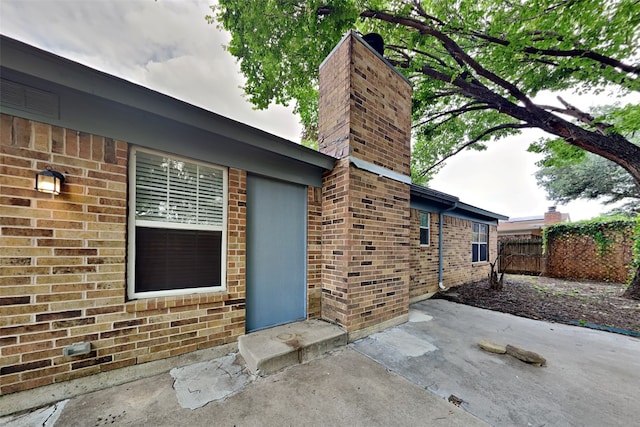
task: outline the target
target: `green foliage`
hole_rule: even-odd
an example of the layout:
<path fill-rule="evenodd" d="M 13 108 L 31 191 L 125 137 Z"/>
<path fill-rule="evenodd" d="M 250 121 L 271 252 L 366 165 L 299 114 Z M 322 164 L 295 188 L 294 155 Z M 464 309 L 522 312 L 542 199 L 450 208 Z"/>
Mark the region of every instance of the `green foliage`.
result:
<path fill-rule="evenodd" d="M 633 250 L 633 261 L 632 265 L 633 269 L 637 269 L 640 265 L 640 214 L 636 218 L 635 224 L 633 232 L 633 243 L 634 241 Z"/>
<path fill-rule="evenodd" d="M 306 147 L 317 151 L 318 149 L 318 141 L 313 139 L 308 139 L 304 138 L 301 140 L 301 144 Z"/>
<path fill-rule="evenodd" d="M 624 213 L 631 215 L 640 213 L 640 189 L 629 173 L 614 163 L 603 158 L 587 152 L 582 161 L 572 164 L 567 160 L 564 165 L 544 166 L 535 173 L 538 185 L 545 190 L 549 198 L 560 204 L 566 204 L 576 199 L 597 200 L 609 205 L 624 202 L 621 206 L 616 207 L 613 212 Z"/>
<path fill-rule="evenodd" d="M 640 105 L 634 104 L 629 104 L 623 107 L 616 106 L 610 110 L 605 110 L 603 114 L 595 119 L 599 122 L 605 122 L 613 124 L 613 130 L 618 133 L 624 135 L 629 135 L 631 140 L 633 140 L 636 144 L 640 143 L 640 134 L 637 133 L 640 128 Z"/>
<path fill-rule="evenodd" d="M 592 127 L 605 123 L 609 126 L 606 130 L 609 132 L 616 132 L 627 137 L 629 141 L 637 145 L 640 145 L 640 123 L 640 105 L 630 104 L 621 107 L 619 104 L 612 104 L 595 107 L 588 113 L 593 119 L 593 123 Z M 578 164 L 585 161 L 588 157 L 587 152 L 575 146 L 569 144 L 562 138 L 543 138 L 529 145 L 528 151 L 545 155 L 537 164 L 540 168 L 550 167 L 561 167 Z"/>
<path fill-rule="evenodd" d="M 585 1 L 533 0 L 522 2 L 506 2 L 494 0 L 425 1 L 375 0 L 265 0 L 257 3 L 253 0 L 221 0 L 207 19 L 232 33 L 228 49 L 240 62 L 241 69 L 247 80 L 244 89 L 250 101 L 258 108 L 265 108 L 273 102 L 286 105 L 293 101 L 304 126 L 306 139 L 316 139 L 318 67 L 345 33 L 352 29 L 361 33 L 376 32 L 382 35 L 386 44 L 385 56 L 413 83 L 413 181 L 424 185 L 447 158 L 465 148 L 483 149 L 488 141 L 515 134 L 525 127 L 536 127 L 576 144 L 575 131 L 553 109 L 535 106 L 531 99 L 542 90 L 602 91 L 614 85 L 623 94 L 640 89 L 639 70 L 624 62 L 640 57 L 640 14 L 636 0 Z M 617 114 L 622 118 L 620 131 L 640 130 L 637 108 L 624 107 Z M 593 131 L 593 126 L 580 124 L 584 130 Z"/>
<path fill-rule="evenodd" d="M 640 213 L 640 188 L 631 175 L 616 163 L 568 144 L 563 139 L 544 139 L 530 145 L 529 151 L 544 154 L 543 159 L 537 163 L 540 168 L 535 175 L 539 186 L 547 192 L 548 198 L 562 204 L 578 199 L 599 200 L 606 204 L 625 203 L 617 207 L 611 212 L 632 215 Z M 625 133 L 635 126 L 639 126 L 640 118 L 640 108 L 635 105 L 628 105 L 622 108 L 617 105 L 599 107 L 593 111 L 597 123 L 608 122 L 618 131 Z M 634 135 L 630 133 L 628 139 L 632 143 L 640 146 L 640 134 Z"/>
<path fill-rule="evenodd" d="M 569 223 L 560 223 L 549 226 L 543 229 L 543 247 L 546 249 L 550 243 L 556 239 L 561 239 L 567 236 L 574 235 L 587 236 L 591 237 L 597 246 L 599 255 L 605 255 L 611 246 L 615 241 L 616 235 L 627 232 L 637 226 L 638 220 L 631 219 L 623 216 L 607 216 L 593 219 Z M 640 235 L 638 230 L 635 231 L 636 243 Z"/>
<path fill-rule="evenodd" d="M 542 168 L 547 167 L 551 168 L 556 167 L 562 167 L 579 164 L 585 160 L 587 156 L 587 152 L 575 146 L 567 144 L 564 140 L 559 138 L 549 139 L 544 138 L 531 144 L 528 148 L 529 152 L 541 154 L 545 154 L 545 157 L 536 164 Z"/>
<path fill-rule="evenodd" d="M 233 37 L 226 49 L 240 61 L 240 68 L 246 79 L 244 90 L 250 102 L 260 109 L 265 109 L 272 103 L 287 105 L 292 101 L 296 101 L 295 110 L 306 128 L 311 127 L 317 122 L 317 90 L 318 68 L 321 60 L 331 51 L 346 29 L 353 27 L 358 15 L 354 2 L 342 1 L 308 1 L 304 2 L 267 0 L 258 3 L 248 0 L 221 1 L 218 5 L 211 7 L 214 14 L 206 17 L 208 21 L 230 31 Z M 320 7 L 331 8 L 331 20 L 315 14 Z"/>

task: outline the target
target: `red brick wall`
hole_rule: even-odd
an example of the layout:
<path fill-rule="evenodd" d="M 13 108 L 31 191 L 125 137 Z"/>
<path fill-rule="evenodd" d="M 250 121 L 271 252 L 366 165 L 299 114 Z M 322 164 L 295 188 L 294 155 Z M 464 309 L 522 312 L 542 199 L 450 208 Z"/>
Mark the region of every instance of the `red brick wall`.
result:
<path fill-rule="evenodd" d="M 323 225 L 322 248 L 325 260 L 322 276 L 323 291 L 322 318 L 342 324 L 348 331 L 354 331 L 392 319 L 408 311 L 409 258 L 408 197 L 408 185 L 348 166 L 348 159 L 343 159 L 333 171 L 326 174 L 323 196 Z"/>
<path fill-rule="evenodd" d="M 444 233 L 443 237 L 444 241 L 444 275 L 443 279 L 446 287 L 451 287 L 474 281 L 486 279 L 490 271 L 489 262 L 472 263 L 471 245 L 472 233 L 472 221 L 448 216 L 444 215 Z M 489 226 L 489 260 L 494 261 L 497 255 L 497 226 Z"/>
<path fill-rule="evenodd" d="M 420 296 L 438 291 L 439 257 L 439 240 L 438 236 L 439 218 L 437 213 L 430 213 L 430 229 L 429 236 L 430 246 L 420 246 L 420 211 L 415 209 L 411 209 L 410 258 L 410 298 L 416 298 Z"/>
<path fill-rule="evenodd" d="M 322 192 L 320 188 L 308 187 L 308 209 L 307 232 L 307 314 L 308 318 L 319 318 L 321 314 L 322 276 Z"/>
<path fill-rule="evenodd" d="M 389 65 L 385 63 L 364 45 L 351 36 L 339 46 L 321 67 L 319 87 L 319 151 L 340 158 L 350 155 L 405 175 L 410 175 L 411 86 Z"/>
<path fill-rule="evenodd" d="M 171 356 L 234 341 L 245 331 L 245 280 L 246 172 L 229 169 L 227 291 L 221 292 L 126 301 L 126 272 L 127 173 L 128 145 L 124 142 L 2 114 L 1 118 L 0 163 L 0 343 L 0 393 L 5 394 Z M 67 180 L 59 197 L 33 191 L 35 173 L 49 166 L 65 174 Z M 91 354 L 64 358 L 63 347 L 79 341 L 91 341 Z"/>
<path fill-rule="evenodd" d="M 578 234 L 567 233 L 550 241 L 547 246 L 547 270 L 546 275 L 553 277 L 606 281 L 622 283 L 628 279 L 629 269 L 633 259 L 632 247 L 633 243 L 633 227 L 629 226 L 624 232 L 603 229 L 603 235 L 611 243 L 605 251 L 601 253 L 596 243 L 592 237 Z"/>
<path fill-rule="evenodd" d="M 350 140 L 351 155 L 377 165 L 383 166 L 401 174 L 410 175 L 411 101 L 412 93 L 410 85 L 396 73 L 394 69 L 381 61 L 377 56 L 362 44 L 352 39 L 351 83 Z"/>
<path fill-rule="evenodd" d="M 562 221 L 562 213 L 554 210 L 554 211 L 545 212 L 544 215 L 544 222 L 545 226 L 554 224 L 558 223 Z"/>
<path fill-rule="evenodd" d="M 487 279 L 490 270 L 489 262 L 472 263 L 471 251 L 472 221 L 444 215 L 443 240 L 443 286 L 448 287 L 457 286 L 475 281 Z M 430 246 L 420 246 L 419 237 L 420 224 L 419 219 L 419 210 L 411 209 L 411 275 L 410 298 L 418 298 L 423 295 L 438 291 L 438 279 L 439 245 L 438 237 L 439 217 L 437 213 L 430 213 Z M 497 254 L 497 226 L 489 226 L 489 260 L 494 261 Z"/>
<path fill-rule="evenodd" d="M 348 286 L 348 276 L 347 267 L 349 258 L 350 224 L 348 220 L 349 204 L 348 194 L 349 188 L 349 159 L 343 159 L 337 162 L 333 170 L 325 173 L 323 178 L 322 201 L 322 259 L 323 263 L 321 276 L 322 290 L 322 318 L 344 325 L 349 323 L 347 306 Z"/>
<path fill-rule="evenodd" d="M 320 70 L 318 124 L 319 135 L 318 148 L 321 152 L 337 158 L 342 158 L 350 155 L 349 139 L 350 107 L 350 65 L 351 43 L 341 43 L 325 61 Z"/>

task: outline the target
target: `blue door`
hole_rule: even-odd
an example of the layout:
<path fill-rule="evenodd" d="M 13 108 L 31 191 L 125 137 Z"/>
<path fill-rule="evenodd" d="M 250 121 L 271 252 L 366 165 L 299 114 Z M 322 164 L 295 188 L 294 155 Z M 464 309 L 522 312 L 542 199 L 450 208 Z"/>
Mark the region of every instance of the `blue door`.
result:
<path fill-rule="evenodd" d="M 246 330 L 249 332 L 299 320 L 306 319 L 306 246 L 307 190 L 305 186 L 271 179 L 249 174 L 247 180 L 247 255 Z"/>

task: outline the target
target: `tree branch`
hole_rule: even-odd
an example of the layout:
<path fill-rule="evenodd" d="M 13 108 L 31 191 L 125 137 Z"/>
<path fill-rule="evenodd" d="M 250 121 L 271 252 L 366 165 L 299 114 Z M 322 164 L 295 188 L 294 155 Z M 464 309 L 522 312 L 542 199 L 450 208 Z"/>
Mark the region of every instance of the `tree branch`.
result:
<path fill-rule="evenodd" d="M 433 21 L 438 24 L 442 26 L 446 25 L 443 21 L 433 16 L 426 13 L 419 0 L 414 0 L 413 2 L 415 10 L 417 11 L 418 15 L 429 20 Z"/>
<path fill-rule="evenodd" d="M 441 59 L 437 57 L 437 56 L 421 50 L 413 48 L 414 49 L 408 49 L 411 51 L 429 58 L 434 60 L 435 61 L 443 67 L 448 68 L 452 68 Z"/>
<path fill-rule="evenodd" d="M 441 164 L 447 159 L 457 154 L 466 148 L 478 142 L 485 137 L 491 134 L 500 130 L 511 129 L 515 129 L 532 128 L 536 126 L 525 123 L 519 124 L 514 123 L 510 124 L 504 124 L 493 127 L 483 132 L 477 137 L 471 140 L 466 142 L 454 151 L 446 155 L 441 159 L 437 162 L 419 173 L 419 176 L 423 177 L 427 175 L 429 171 L 430 171 L 437 167 Z"/>
<path fill-rule="evenodd" d="M 558 49 L 542 49 L 528 46 L 522 48 L 521 51 L 529 54 L 542 55 L 554 57 L 581 57 L 590 59 L 602 64 L 610 66 L 635 75 L 640 75 L 640 66 L 627 64 L 615 59 L 598 53 L 591 50 L 583 49 L 572 49 L 568 50 Z M 487 41 L 504 46 L 509 46 L 512 42 L 497 37 L 491 36 L 478 32 L 474 32 L 470 33 L 474 36 Z"/>
<path fill-rule="evenodd" d="M 514 85 L 483 67 L 462 49 L 455 41 L 445 34 L 435 29 L 416 19 L 405 17 L 401 17 L 378 11 L 369 10 L 361 12 L 360 16 L 366 18 L 377 19 L 383 21 L 416 29 L 422 34 L 432 36 L 439 40 L 445 47 L 449 53 L 451 57 L 464 67 L 465 63 L 479 75 L 496 84 L 506 90 L 513 96 L 529 108 L 535 109 L 533 102 L 521 91 Z M 476 79 L 476 84 L 481 84 Z"/>
<path fill-rule="evenodd" d="M 453 76 L 439 71 L 428 65 L 424 65 L 421 70 L 424 75 L 457 87 L 462 91 L 461 95 L 480 101 L 490 106 L 500 112 L 508 112 L 507 114 L 521 121 L 528 122 L 533 118 L 532 113 L 526 109 L 512 102 L 511 101 L 481 84 L 476 84 L 469 82 L 461 76 Z M 542 125 L 538 122 L 538 126 Z"/>
<path fill-rule="evenodd" d="M 492 109 L 492 107 L 485 105 L 478 105 L 478 102 L 473 102 L 465 105 L 457 109 L 437 113 L 424 119 L 420 122 L 412 125 L 412 129 L 413 128 L 423 125 L 428 122 L 435 120 L 447 115 L 451 115 L 455 117 L 471 111 L 476 111 Z"/>
<path fill-rule="evenodd" d="M 427 64 L 422 65 L 420 71 L 426 76 L 460 88 L 463 95 L 485 103 L 496 110 L 524 123 L 523 127 L 535 127 L 560 137 L 570 144 L 606 158 L 615 162 L 629 172 L 640 185 L 640 148 L 615 132 L 604 135 L 577 125 L 537 106 L 522 92 L 514 85 L 484 68 L 472 58 L 452 39 L 442 32 L 415 18 L 393 15 L 382 11 L 367 10 L 360 13 L 360 17 L 378 20 L 416 30 L 423 35 L 430 35 L 440 42 L 448 51 L 452 52 L 456 61 L 461 60 L 472 69 L 475 73 L 503 89 L 524 106 L 524 107 L 502 95 L 499 91 L 488 87 L 470 75 L 464 66 L 459 74 L 452 74 L 439 71 Z"/>
<path fill-rule="evenodd" d="M 409 64 L 411 60 L 410 56 L 405 51 L 404 47 L 390 44 L 389 45 L 385 45 L 385 49 L 391 50 L 392 51 L 403 57 L 406 63 Z"/>
<path fill-rule="evenodd" d="M 581 122 L 591 126 L 595 127 L 598 132 L 606 136 L 608 130 L 614 126 L 609 124 L 596 122 L 595 118 L 590 114 L 582 111 L 565 101 L 562 97 L 558 96 L 557 98 L 566 108 L 563 113 L 571 116 L 576 118 Z"/>

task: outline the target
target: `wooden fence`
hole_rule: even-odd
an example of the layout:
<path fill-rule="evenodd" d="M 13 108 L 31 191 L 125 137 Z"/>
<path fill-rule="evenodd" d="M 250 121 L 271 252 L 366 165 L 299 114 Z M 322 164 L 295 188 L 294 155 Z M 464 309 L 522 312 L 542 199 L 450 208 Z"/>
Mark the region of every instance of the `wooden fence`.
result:
<path fill-rule="evenodd" d="M 542 239 L 521 239 L 517 240 L 508 240 L 500 241 L 498 248 L 501 255 L 500 263 L 501 269 L 506 266 L 505 273 L 517 274 L 540 275 L 544 273 L 546 264 L 543 252 L 543 246 Z"/>

